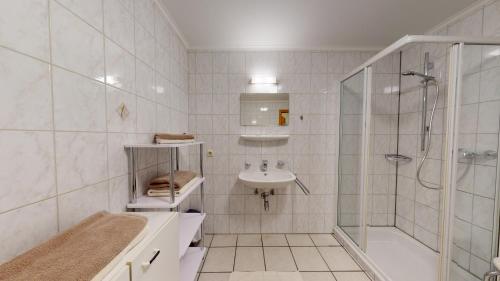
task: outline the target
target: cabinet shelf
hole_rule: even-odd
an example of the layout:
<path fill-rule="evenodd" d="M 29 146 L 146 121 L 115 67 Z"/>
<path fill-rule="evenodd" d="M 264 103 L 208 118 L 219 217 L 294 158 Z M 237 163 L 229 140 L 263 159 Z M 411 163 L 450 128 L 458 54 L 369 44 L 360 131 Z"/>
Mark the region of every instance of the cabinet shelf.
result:
<path fill-rule="evenodd" d="M 180 280 L 185 281 L 194 281 L 198 270 L 203 260 L 207 248 L 199 247 L 189 247 L 199 230 L 203 238 L 203 222 L 206 216 L 203 212 L 204 208 L 204 187 L 203 154 L 204 142 L 184 142 L 182 143 L 154 144 L 130 144 L 124 146 L 128 153 L 129 169 L 129 202 L 126 207 L 131 210 L 154 211 L 162 210 L 163 211 L 180 211 L 179 207 L 195 190 L 200 189 L 199 193 L 201 205 L 201 213 L 179 213 L 178 237 L 178 241 L 171 241 L 176 245 L 169 249 L 173 252 L 178 250 L 176 264 L 179 264 Z M 170 169 L 170 175 L 175 176 L 175 171 L 179 171 L 179 148 L 184 147 L 195 146 L 199 145 L 199 163 L 200 165 L 199 176 L 189 182 L 187 186 L 183 187 L 182 193 L 173 197 L 152 197 L 138 194 L 138 170 L 137 159 L 139 159 L 139 150 L 143 148 L 148 149 L 163 149 L 169 151 Z M 170 182 L 176 182 L 174 177 Z"/>
<path fill-rule="evenodd" d="M 144 196 L 138 197 L 135 203 L 128 203 L 126 208 L 133 209 L 171 209 L 175 208 L 181 204 L 186 198 L 188 198 L 191 193 L 201 186 L 202 183 L 204 183 L 205 179 L 204 177 L 199 177 L 189 185 L 183 193 L 175 197 L 175 202 L 172 203 L 171 197 L 156 197 Z"/>
<path fill-rule="evenodd" d="M 194 213 L 180 213 L 179 216 L 179 257 L 182 258 L 187 252 L 190 244 L 193 239 L 198 231 L 206 216 L 206 214 Z"/>
<path fill-rule="evenodd" d="M 190 247 L 184 256 L 180 261 L 180 281 L 194 281 L 196 277 L 198 271 L 200 267 L 206 252 L 206 248 L 202 247 Z"/>
<path fill-rule="evenodd" d="M 186 142 L 172 143 L 158 144 L 152 143 L 132 144 L 127 144 L 126 143 L 125 148 L 174 148 L 191 146 L 196 145 L 204 144 L 204 142 L 196 141 L 192 141 L 194 142 Z"/>

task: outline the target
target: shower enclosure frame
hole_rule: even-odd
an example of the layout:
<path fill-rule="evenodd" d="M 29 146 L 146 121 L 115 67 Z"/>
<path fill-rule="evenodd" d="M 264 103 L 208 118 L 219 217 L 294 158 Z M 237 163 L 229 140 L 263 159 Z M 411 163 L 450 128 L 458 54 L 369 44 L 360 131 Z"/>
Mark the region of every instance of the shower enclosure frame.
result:
<path fill-rule="evenodd" d="M 339 225 L 339 218 L 335 223 L 334 232 L 341 242 L 362 266 L 370 271 L 380 280 L 389 280 L 388 276 L 380 270 L 366 254 L 367 244 L 367 204 L 368 190 L 366 186 L 368 182 L 368 175 L 370 148 L 369 136 L 371 131 L 371 108 L 373 65 L 383 58 L 402 49 L 409 44 L 426 43 L 438 43 L 449 44 L 448 83 L 448 93 L 446 113 L 447 117 L 444 152 L 444 163 L 441 175 L 443 186 L 441 202 L 443 214 L 439 220 L 440 237 L 439 250 L 438 281 L 448 281 L 451 262 L 451 251 L 453 240 L 453 224 L 455 200 L 455 190 L 456 176 L 454 166 L 458 158 L 458 147 L 458 133 L 460 106 L 456 101 L 460 101 L 462 82 L 461 76 L 462 70 L 463 50 L 465 45 L 500 45 L 500 38 L 476 37 L 444 36 L 407 35 L 381 51 L 361 65 L 356 68 L 342 79 L 340 84 L 341 90 L 340 100 L 342 96 L 344 82 L 362 71 L 364 76 L 362 121 L 363 120 L 361 148 L 362 152 L 359 180 L 360 184 L 360 236 L 358 246 Z M 336 192 L 338 201 L 341 181 L 340 153 L 341 147 L 342 125 L 341 110 L 339 110 L 339 152 L 338 183 Z M 499 207 L 495 205 L 496 219 Z M 497 218 L 494 225 L 498 225 Z M 500 196 L 497 191 L 496 196 Z M 498 243 L 495 247 L 499 247 Z"/>
<path fill-rule="evenodd" d="M 365 89 L 372 87 L 372 67 L 365 67 L 356 72 L 352 72 L 349 76 L 343 79 L 342 82 L 358 74 L 363 73 L 363 101 L 368 101 L 363 103 L 362 108 L 363 115 L 362 122 L 363 126 L 362 135 L 361 165 L 360 175 L 363 175 L 369 169 L 368 162 L 369 148 L 368 143 L 364 143 L 368 140 L 366 134 L 370 132 L 370 126 L 366 118 L 371 115 L 371 107 L 367 106 L 371 100 L 371 96 Z M 360 219 L 359 223 L 361 228 L 366 224 L 366 216 L 362 215 L 361 214 L 365 214 L 367 198 L 365 192 L 360 191 L 360 200 L 361 202 L 359 212 L 360 212 Z M 366 236 L 361 240 L 359 241 L 358 247 L 365 249 L 366 243 Z M 368 179 L 362 176 L 360 179 L 360 187 L 364 186 Z M 339 136 L 342 135 L 342 121 L 339 117 Z M 339 138 L 338 152 L 339 158 L 341 154 L 341 147 L 342 140 Z M 341 103 L 340 101 L 337 112 L 341 115 L 342 113 Z M 338 175 L 341 175 L 341 165 L 337 166 Z M 341 86 L 340 93 L 341 98 L 344 90 Z M 337 221 L 339 220 L 337 212 Z M 364 114 L 365 111 L 369 114 Z M 337 199 L 338 197 L 338 189 L 337 192 Z M 335 226 L 338 227 L 337 223 Z"/>

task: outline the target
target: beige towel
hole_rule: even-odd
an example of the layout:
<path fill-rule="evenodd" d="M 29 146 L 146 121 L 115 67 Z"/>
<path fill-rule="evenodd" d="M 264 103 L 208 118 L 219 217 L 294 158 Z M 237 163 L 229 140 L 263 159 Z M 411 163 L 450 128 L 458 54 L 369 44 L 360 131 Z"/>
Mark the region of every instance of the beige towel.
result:
<path fill-rule="evenodd" d="M 147 192 L 147 195 L 151 197 L 169 197 L 171 196 L 170 191 L 168 188 L 149 188 Z M 194 178 L 185 185 L 179 189 L 175 189 L 175 196 L 178 196 L 184 193 L 190 185 L 198 179 Z"/>
<path fill-rule="evenodd" d="M 159 143 L 163 141 L 181 141 L 194 140 L 194 136 L 190 134 L 179 134 L 161 133 L 157 133 L 156 135 L 155 133 L 154 139 L 155 143 Z"/>
<path fill-rule="evenodd" d="M 0 280 L 17 281 L 35 280 L 46 281 L 57 281 L 67 280 L 76 281 L 91 280 L 131 243 L 144 229 L 148 219 L 139 215 L 119 214 L 110 214 L 106 212 L 99 212 L 89 217 L 73 227 L 59 234 L 53 238 L 0 266 Z"/>
<path fill-rule="evenodd" d="M 196 177 L 196 173 L 195 173 L 191 171 L 186 171 L 180 170 L 174 172 L 174 190 L 178 190 L 184 186 L 194 178 Z M 166 174 L 166 175 L 158 177 L 150 181 L 149 188 L 150 189 L 160 189 L 169 190 L 170 186 L 170 174 Z"/>

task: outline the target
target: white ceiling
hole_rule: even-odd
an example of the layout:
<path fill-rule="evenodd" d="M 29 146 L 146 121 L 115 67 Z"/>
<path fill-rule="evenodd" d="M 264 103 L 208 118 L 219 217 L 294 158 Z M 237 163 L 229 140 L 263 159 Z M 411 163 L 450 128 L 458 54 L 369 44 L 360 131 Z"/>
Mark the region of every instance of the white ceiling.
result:
<path fill-rule="evenodd" d="M 161 0 L 175 24 L 191 49 L 290 48 L 304 49 L 357 48 L 376 49 L 387 45 L 406 34 L 421 34 L 473 3 L 475 0 Z"/>

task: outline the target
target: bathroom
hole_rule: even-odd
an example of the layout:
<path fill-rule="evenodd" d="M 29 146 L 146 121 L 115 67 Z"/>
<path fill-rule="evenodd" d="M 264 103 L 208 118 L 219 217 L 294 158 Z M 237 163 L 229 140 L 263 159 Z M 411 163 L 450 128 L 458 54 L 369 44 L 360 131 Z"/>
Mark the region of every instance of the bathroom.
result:
<path fill-rule="evenodd" d="M 0 145 L 0 239 L 0 280 L 162 280 L 217 281 L 262 280 L 333 281 L 470 281 L 493 280 L 499 275 L 500 169 L 498 155 L 500 132 L 500 0 L 384 1 L 274 0 L 270 1 L 190 0 L 5 0 L 0 2 Z M 181 189 L 162 189 L 164 183 L 182 181 L 181 171 L 191 172 Z M 85 261 L 101 254 L 97 267 Z M 160 179 L 159 196 L 151 186 Z M 76 246 L 71 243 L 59 244 L 68 235 Z M 87 228 L 102 222 L 102 228 Z"/>

